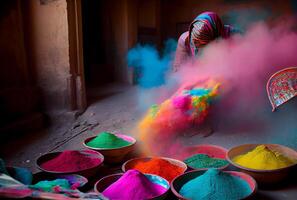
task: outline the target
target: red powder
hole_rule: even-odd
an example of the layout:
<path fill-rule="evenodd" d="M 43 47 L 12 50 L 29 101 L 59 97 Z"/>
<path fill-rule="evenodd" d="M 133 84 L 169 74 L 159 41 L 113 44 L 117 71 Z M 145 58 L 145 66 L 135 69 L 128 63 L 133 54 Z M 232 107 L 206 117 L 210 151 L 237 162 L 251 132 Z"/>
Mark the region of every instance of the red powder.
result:
<path fill-rule="evenodd" d="M 171 182 L 174 178 L 183 173 L 183 168 L 180 167 L 171 163 L 170 162 L 163 159 L 157 158 L 152 158 L 151 160 L 144 162 L 145 161 L 140 161 L 136 163 L 133 167 L 133 169 L 136 169 L 142 172 L 143 173 L 153 174 L 158 175 L 164 178 L 168 181 Z"/>
<path fill-rule="evenodd" d="M 64 151 L 54 158 L 48 161 L 41 164 L 41 167 L 45 170 L 59 172 L 75 172 L 87 169 L 94 167 L 98 165 L 102 162 L 101 158 L 99 158 L 97 153 L 92 151 L 86 150 L 82 151 Z"/>

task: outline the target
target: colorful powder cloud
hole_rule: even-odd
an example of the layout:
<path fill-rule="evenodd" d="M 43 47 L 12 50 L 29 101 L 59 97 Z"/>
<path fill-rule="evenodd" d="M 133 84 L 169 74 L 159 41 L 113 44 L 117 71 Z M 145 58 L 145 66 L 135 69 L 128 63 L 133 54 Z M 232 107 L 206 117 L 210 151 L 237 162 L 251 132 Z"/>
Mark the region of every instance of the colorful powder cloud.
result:
<path fill-rule="evenodd" d="M 170 83 L 177 82 L 180 86 L 185 84 L 194 83 L 198 81 L 214 78 L 218 78 L 221 84 L 220 88 L 219 100 L 212 107 L 214 115 L 211 120 L 218 123 L 218 129 L 228 131 L 232 131 L 250 126 L 254 123 L 261 123 L 261 131 L 271 132 L 271 136 L 275 135 L 273 130 L 280 130 L 285 121 L 285 117 L 281 122 L 273 124 L 275 117 L 271 112 L 269 101 L 266 93 L 265 86 L 270 76 L 277 71 L 290 66 L 297 66 L 297 34 L 291 30 L 287 23 L 279 23 L 283 25 L 273 27 L 269 27 L 264 23 L 259 22 L 253 25 L 242 35 L 235 35 L 228 40 L 221 40 L 213 42 L 206 47 L 200 57 L 189 61 L 183 64 L 178 72 L 171 74 L 167 80 L 167 84 L 160 90 L 155 90 L 157 96 L 162 96 L 162 91 L 167 87 L 172 89 Z M 180 130 L 169 130 L 155 133 L 154 126 L 148 126 L 145 131 L 147 134 L 143 141 L 146 145 L 148 152 L 152 154 L 164 155 L 162 149 L 172 153 L 181 152 L 182 145 L 177 138 L 180 136 Z M 291 136 L 293 130 L 297 129 L 293 127 L 283 135 Z M 165 134 L 167 139 L 162 139 Z M 275 137 L 270 141 L 276 141 Z M 153 145 L 150 141 L 156 141 Z M 156 148 L 156 142 L 159 148 Z M 153 104 L 157 102 L 150 102 Z"/>

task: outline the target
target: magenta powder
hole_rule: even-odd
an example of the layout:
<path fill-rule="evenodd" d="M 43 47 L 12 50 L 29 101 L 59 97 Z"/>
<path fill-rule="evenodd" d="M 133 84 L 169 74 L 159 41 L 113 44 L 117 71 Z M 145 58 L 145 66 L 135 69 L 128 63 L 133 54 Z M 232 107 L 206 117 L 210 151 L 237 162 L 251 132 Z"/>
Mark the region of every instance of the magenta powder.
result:
<path fill-rule="evenodd" d="M 97 153 L 92 151 L 86 150 L 82 151 L 64 151 L 54 158 L 48 161 L 41 164 L 41 167 L 45 170 L 59 172 L 74 172 L 83 170 L 91 168 L 96 166 L 103 162 L 102 161 L 99 157 Z"/>
<path fill-rule="evenodd" d="M 106 189 L 103 191 L 103 195 L 112 200 L 141 200 L 150 199 L 157 196 L 161 195 L 166 192 L 166 188 L 163 187 L 150 181 L 145 175 L 140 172 L 136 170 L 128 170 L 122 177 L 112 184 Z"/>
<path fill-rule="evenodd" d="M 172 102 L 175 107 L 175 108 L 179 108 L 180 109 L 185 110 L 189 109 L 189 107 L 191 103 L 191 96 L 189 95 L 186 95 L 182 96 L 177 96 L 173 98 Z"/>

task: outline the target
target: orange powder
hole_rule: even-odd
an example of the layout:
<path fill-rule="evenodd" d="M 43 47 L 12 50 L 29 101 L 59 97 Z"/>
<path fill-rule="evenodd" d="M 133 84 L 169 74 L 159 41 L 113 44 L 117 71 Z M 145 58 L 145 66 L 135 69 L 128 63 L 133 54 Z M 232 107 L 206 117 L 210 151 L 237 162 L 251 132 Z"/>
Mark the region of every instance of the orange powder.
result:
<path fill-rule="evenodd" d="M 147 161 L 140 161 L 136 163 L 133 167 L 133 169 L 136 169 L 142 172 L 143 173 L 153 174 L 158 175 L 164 178 L 168 181 L 170 182 L 176 177 L 183 173 L 183 168 L 180 167 L 171 163 L 170 162 L 163 159 L 157 158 L 152 158 L 151 160 Z"/>

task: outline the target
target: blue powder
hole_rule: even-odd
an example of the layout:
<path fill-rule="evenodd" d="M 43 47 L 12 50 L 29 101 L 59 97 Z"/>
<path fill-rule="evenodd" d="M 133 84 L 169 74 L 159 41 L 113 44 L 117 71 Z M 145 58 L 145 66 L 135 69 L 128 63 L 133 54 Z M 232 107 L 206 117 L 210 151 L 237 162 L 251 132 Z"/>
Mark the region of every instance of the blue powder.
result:
<path fill-rule="evenodd" d="M 241 199 L 247 196 L 251 193 L 251 189 L 245 181 L 238 177 L 233 176 L 229 174 L 216 169 L 210 169 L 202 175 L 190 181 L 183 185 L 179 193 L 183 196 L 189 199 L 194 200 L 236 200 Z"/>
<path fill-rule="evenodd" d="M 135 75 L 140 77 L 136 80 L 142 88 L 151 88 L 160 86 L 166 83 L 166 75 L 170 68 L 172 59 L 177 45 L 177 41 L 170 39 L 165 42 L 165 46 L 162 56 L 154 46 L 150 45 L 140 45 L 140 44 L 128 51 L 127 58 L 128 66 L 134 68 L 135 72 L 140 73 Z"/>
<path fill-rule="evenodd" d="M 189 94 L 192 96 L 201 96 L 206 95 L 210 93 L 210 89 L 198 88 L 194 88 L 196 89 L 189 90 L 188 93 Z"/>

